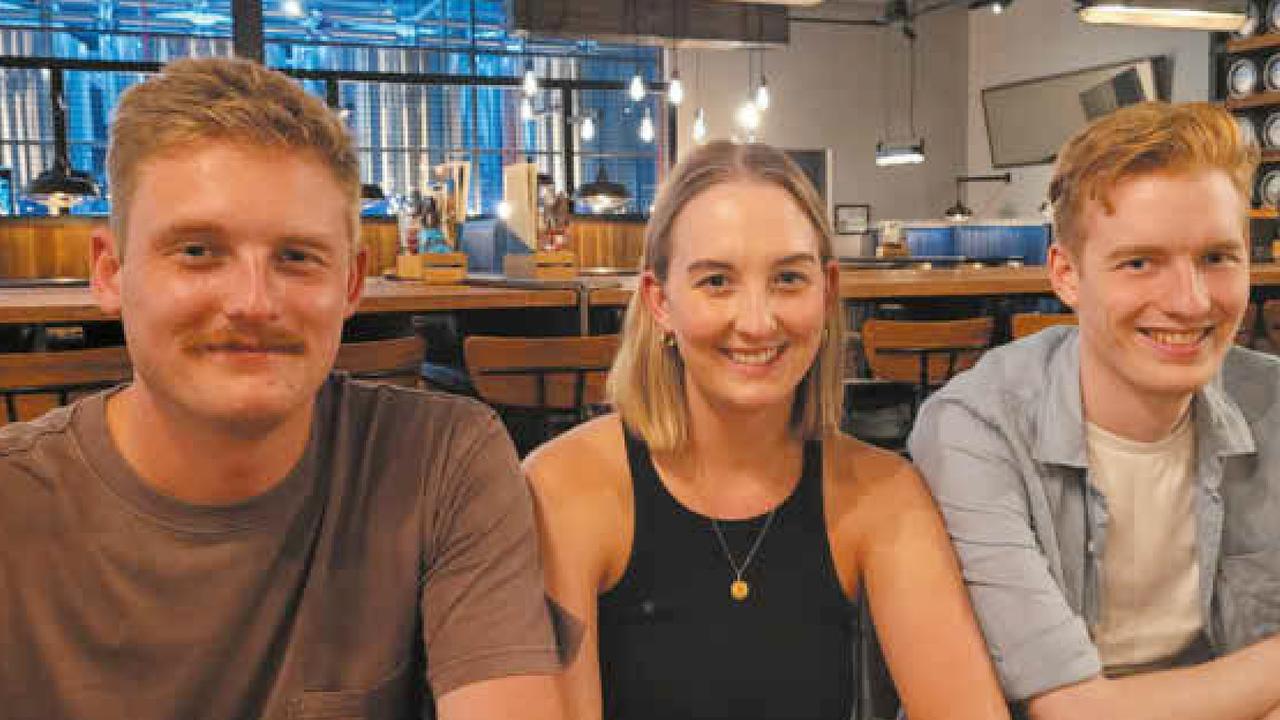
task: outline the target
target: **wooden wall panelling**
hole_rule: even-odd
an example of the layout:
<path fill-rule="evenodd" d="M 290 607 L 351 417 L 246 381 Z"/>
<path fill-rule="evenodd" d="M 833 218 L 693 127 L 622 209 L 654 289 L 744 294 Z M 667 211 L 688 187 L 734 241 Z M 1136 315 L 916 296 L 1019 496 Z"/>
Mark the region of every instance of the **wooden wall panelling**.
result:
<path fill-rule="evenodd" d="M 580 267 L 604 267 L 630 269 L 638 268 L 643 245 L 645 223 L 641 222 L 627 222 L 598 220 L 582 217 L 574 217 L 569 226 L 570 246 L 578 254 Z"/>

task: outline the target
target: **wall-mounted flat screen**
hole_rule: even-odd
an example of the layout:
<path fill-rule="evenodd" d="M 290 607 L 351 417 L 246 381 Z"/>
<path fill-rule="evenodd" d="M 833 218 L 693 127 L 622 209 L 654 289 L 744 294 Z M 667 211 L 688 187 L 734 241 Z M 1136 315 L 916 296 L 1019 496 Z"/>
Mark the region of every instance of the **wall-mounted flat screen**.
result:
<path fill-rule="evenodd" d="M 1170 99 L 1169 58 L 1156 57 L 1097 67 L 983 89 L 982 99 L 993 166 L 999 169 L 1052 162 L 1063 143 L 1087 123 L 1120 107 L 1148 100 Z"/>

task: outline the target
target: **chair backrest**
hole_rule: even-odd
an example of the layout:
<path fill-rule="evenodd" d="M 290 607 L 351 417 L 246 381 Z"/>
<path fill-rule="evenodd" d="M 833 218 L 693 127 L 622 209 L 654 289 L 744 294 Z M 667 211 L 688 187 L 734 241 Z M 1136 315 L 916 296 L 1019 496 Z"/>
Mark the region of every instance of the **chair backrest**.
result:
<path fill-rule="evenodd" d="M 1265 334 L 1272 353 L 1280 353 L 1280 300 L 1267 300 L 1263 306 L 1263 325 Z"/>
<path fill-rule="evenodd" d="M 861 334 L 866 360 L 873 376 L 884 379 L 918 384 L 921 378 L 922 363 L 927 361 L 929 385 L 938 385 L 948 380 L 951 375 L 972 366 L 986 347 L 990 345 L 994 324 L 992 318 L 977 318 L 947 321 L 899 321 L 872 319 L 862 323 Z"/>
<path fill-rule="evenodd" d="M 425 342 L 420 336 L 414 336 L 384 340 L 344 343 L 340 346 L 334 368 L 348 372 L 354 378 L 408 387 L 418 387 L 422 385 L 421 367 L 425 352 Z"/>
<path fill-rule="evenodd" d="M 473 383 L 481 399 L 493 405 L 526 409 L 576 411 L 581 415 L 590 405 L 603 403 L 605 380 L 618 346 L 617 335 L 550 337 L 521 337 L 471 336 L 464 341 L 465 362 Z"/>
<path fill-rule="evenodd" d="M 48 352 L 10 353 L 0 354 L 0 394 L 5 401 L 5 423 L 32 419 L 60 405 L 65 405 L 79 397 L 130 380 L 132 373 L 129 356 L 124 346 L 116 347 Z"/>
<path fill-rule="evenodd" d="M 1049 327 L 1061 325 L 1077 325 L 1077 316 L 1073 313 L 1017 313 L 1012 316 L 1011 326 L 1012 338 L 1018 339 L 1038 332 Z"/>

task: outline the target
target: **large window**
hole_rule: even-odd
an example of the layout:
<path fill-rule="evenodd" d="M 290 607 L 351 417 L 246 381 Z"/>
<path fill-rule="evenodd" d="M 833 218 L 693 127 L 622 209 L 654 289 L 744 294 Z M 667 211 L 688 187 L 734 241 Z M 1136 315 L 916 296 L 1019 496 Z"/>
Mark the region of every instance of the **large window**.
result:
<path fill-rule="evenodd" d="M 633 193 L 629 212 L 648 212 L 666 152 L 667 107 L 657 92 L 636 103 L 626 96 L 625 84 L 637 71 L 649 84 L 663 77 L 658 49 L 580 41 L 526 41 L 508 32 L 503 0 L 265 0 L 263 9 L 266 64 L 296 75 L 308 90 L 335 104 L 347 117 L 359 146 L 364 181 L 381 185 L 386 193 L 404 195 L 424 186 L 430 166 L 446 160 L 471 160 L 473 177 L 469 210 L 479 214 L 491 214 L 502 197 L 502 166 L 530 159 L 562 190 L 570 191 L 595 177 L 600 168 Z M 232 23 L 229 0 L 128 2 L 121 0 L 22 0 L 0 4 L 0 89 L 7 99 L 0 122 L 0 164 L 12 169 L 17 188 L 53 163 L 55 149 L 50 72 L 60 72 L 66 103 L 68 155 L 73 167 L 93 174 L 105 185 L 105 144 L 109 113 L 123 90 L 144 78 L 153 65 L 181 56 L 230 55 Z M 521 73 L 531 65 L 542 83 L 539 91 L 522 113 Z M 652 140 L 641 139 L 640 124 L 647 114 L 655 130 Z M 80 205 L 74 212 L 105 212 L 105 201 Z M 588 116 L 596 136 L 583 139 L 580 132 Z M 47 58 L 47 69 L 30 67 Z M 23 204 L 25 211 L 39 212 L 38 206 Z"/>

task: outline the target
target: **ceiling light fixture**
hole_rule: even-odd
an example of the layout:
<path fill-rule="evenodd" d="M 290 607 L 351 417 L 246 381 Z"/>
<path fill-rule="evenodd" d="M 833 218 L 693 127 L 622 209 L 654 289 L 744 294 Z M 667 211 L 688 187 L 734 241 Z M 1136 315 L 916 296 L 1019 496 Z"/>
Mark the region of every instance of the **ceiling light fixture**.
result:
<path fill-rule="evenodd" d="M 530 98 L 525 97 L 521 100 L 520 111 L 522 120 L 527 122 L 535 119 L 535 114 L 532 103 Z"/>
<path fill-rule="evenodd" d="M 875 164 L 882 167 L 923 163 L 925 159 L 924 150 L 924 140 L 918 142 L 894 143 L 884 141 L 877 143 L 875 153 Z"/>
<path fill-rule="evenodd" d="M 706 121 L 705 110 L 700 107 L 696 112 L 692 130 L 692 136 L 695 143 L 702 144 L 706 141 L 708 133 L 708 129 Z"/>
<path fill-rule="evenodd" d="M 886 139 L 877 143 L 875 151 L 875 164 L 881 167 L 923 163 L 925 159 L 924 148 L 924 140 L 916 135 L 914 120 L 915 80 L 915 46 L 916 34 L 910 24 L 904 24 L 902 31 L 908 43 L 908 124 L 911 140 L 904 142 L 896 142 L 888 138 L 889 112 L 886 92 L 885 114 L 886 124 Z M 887 92 L 887 82 L 884 86 Z"/>
<path fill-rule="evenodd" d="M 1012 4 L 1013 0 L 969 0 L 968 5 L 968 9 L 973 10 L 980 10 L 988 7 L 993 14 L 1000 15 Z"/>
<path fill-rule="evenodd" d="M 1226 32 L 1239 30 L 1248 20 L 1247 0 L 1074 0 L 1077 15 L 1085 22 L 1094 24 L 1127 25 L 1179 29 L 1195 29 Z"/>
<path fill-rule="evenodd" d="M 667 99 L 670 104 L 674 106 L 678 106 L 683 102 L 685 94 L 679 71 L 679 53 L 678 48 L 672 46 L 671 50 L 672 64 L 672 71 L 667 90 Z"/>
<path fill-rule="evenodd" d="M 631 100 L 635 102 L 640 102 L 646 97 L 646 87 L 638 67 L 630 80 L 628 87 L 628 94 Z"/>
<path fill-rule="evenodd" d="M 192 3 L 190 9 L 167 11 L 157 13 L 156 18 L 185 22 L 197 27 L 208 27 L 231 22 L 230 16 L 210 11 L 208 0 L 198 0 Z"/>
<path fill-rule="evenodd" d="M 760 51 L 759 60 L 760 68 L 759 83 L 756 90 L 755 98 L 755 102 L 758 108 L 762 112 L 768 110 L 771 101 L 768 83 L 764 68 L 764 58 L 763 51 Z"/>
<path fill-rule="evenodd" d="M 594 139 L 596 135 L 596 126 L 592 114 L 589 113 L 584 115 L 580 123 L 579 132 L 580 139 L 586 143 Z"/>
<path fill-rule="evenodd" d="M 622 207 L 630 198 L 631 194 L 623 185 L 609 180 L 603 164 L 598 169 L 596 180 L 580 187 L 577 192 L 578 198 L 584 202 L 596 213 L 602 213 Z"/>
<path fill-rule="evenodd" d="M 536 95 L 539 89 L 539 83 L 534 70 L 532 59 L 526 59 L 522 80 L 522 91 L 525 97 L 530 98 Z"/>
<path fill-rule="evenodd" d="M 646 106 L 643 117 L 639 126 L 638 135 L 641 141 L 645 143 L 652 143 L 656 136 L 653 118 L 649 107 Z"/>
<path fill-rule="evenodd" d="M 301 0 L 283 0 L 281 4 L 281 11 L 286 15 L 291 17 L 300 18 L 306 14 L 305 9 Z"/>

